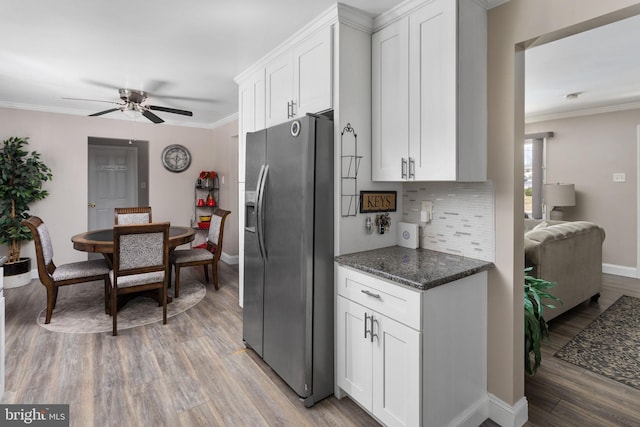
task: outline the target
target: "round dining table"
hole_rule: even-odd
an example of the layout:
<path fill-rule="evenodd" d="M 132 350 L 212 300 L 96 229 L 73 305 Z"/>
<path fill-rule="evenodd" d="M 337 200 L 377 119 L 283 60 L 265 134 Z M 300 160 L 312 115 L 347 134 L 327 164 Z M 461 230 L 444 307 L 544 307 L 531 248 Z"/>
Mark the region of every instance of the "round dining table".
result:
<path fill-rule="evenodd" d="M 113 255 L 113 228 L 83 232 L 73 236 L 71 239 L 74 249 L 81 251 L 95 253 L 100 253 L 106 256 Z M 170 250 L 174 249 L 178 246 L 189 243 L 195 239 L 195 231 L 191 227 L 177 226 L 171 226 L 169 234 L 169 244 Z"/>

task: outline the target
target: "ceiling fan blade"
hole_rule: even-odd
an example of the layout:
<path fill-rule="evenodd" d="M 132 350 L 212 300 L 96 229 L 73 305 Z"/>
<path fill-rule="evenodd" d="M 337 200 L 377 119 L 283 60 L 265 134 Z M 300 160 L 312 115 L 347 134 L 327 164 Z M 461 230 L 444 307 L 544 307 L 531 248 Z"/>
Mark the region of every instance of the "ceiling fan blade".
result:
<path fill-rule="evenodd" d="M 193 116 L 193 114 L 191 111 L 175 109 L 166 107 L 156 106 L 150 105 L 145 107 L 151 110 L 160 111 L 171 113 L 184 115 L 189 116 Z"/>
<path fill-rule="evenodd" d="M 142 115 L 154 123 L 158 124 L 164 122 L 164 120 L 159 117 L 151 112 L 151 111 L 145 109 L 141 111 Z"/>
<path fill-rule="evenodd" d="M 96 113 L 88 115 L 91 116 L 98 116 L 110 113 L 115 111 L 119 111 L 121 109 L 119 108 L 113 108 L 111 109 L 106 110 Z"/>

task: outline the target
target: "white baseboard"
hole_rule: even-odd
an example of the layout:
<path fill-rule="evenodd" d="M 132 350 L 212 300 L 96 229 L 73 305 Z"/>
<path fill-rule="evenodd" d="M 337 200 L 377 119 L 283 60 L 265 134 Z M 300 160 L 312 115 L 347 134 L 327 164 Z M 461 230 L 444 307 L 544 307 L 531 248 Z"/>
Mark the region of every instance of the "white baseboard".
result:
<path fill-rule="evenodd" d="M 511 406 L 494 395 L 489 392 L 489 418 L 498 424 L 503 427 L 520 427 L 524 425 L 528 419 L 528 405 L 526 397 L 522 397 L 514 406 Z"/>
<path fill-rule="evenodd" d="M 220 257 L 220 261 L 221 260 L 227 264 L 232 265 L 240 264 L 239 263 L 239 255 L 230 255 L 222 251 L 222 253 Z"/>
<path fill-rule="evenodd" d="M 638 277 L 638 273 L 637 268 L 625 266 L 603 263 L 602 268 L 603 273 L 616 275 L 625 277 L 636 278 Z"/>

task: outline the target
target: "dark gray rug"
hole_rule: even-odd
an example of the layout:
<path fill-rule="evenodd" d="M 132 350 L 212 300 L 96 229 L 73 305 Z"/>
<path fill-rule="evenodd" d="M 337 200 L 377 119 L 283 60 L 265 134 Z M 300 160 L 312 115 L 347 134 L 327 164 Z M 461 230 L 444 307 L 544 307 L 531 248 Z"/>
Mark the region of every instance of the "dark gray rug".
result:
<path fill-rule="evenodd" d="M 45 325 L 45 308 L 41 311 L 37 319 L 37 323 L 44 328 L 54 332 L 71 333 L 100 333 L 112 331 L 112 317 L 104 312 L 104 286 L 102 281 L 88 284 L 71 285 L 60 289 L 57 302 L 50 323 Z M 157 302 L 149 298 L 140 296 L 129 301 L 117 312 L 118 331 L 157 322 L 162 322 L 162 306 L 158 306 Z M 206 291 L 205 285 L 195 280 L 181 280 L 180 297 L 167 305 L 167 317 L 169 318 L 185 311 L 194 306 L 204 298 Z M 173 287 L 169 291 L 169 295 L 173 297 Z"/>
<path fill-rule="evenodd" d="M 554 355 L 558 358 L 614 380 L 625 384 L 640 390 L 640 298 L 622 296 L 594 320 L 589 326 L 579 333 Z"/>

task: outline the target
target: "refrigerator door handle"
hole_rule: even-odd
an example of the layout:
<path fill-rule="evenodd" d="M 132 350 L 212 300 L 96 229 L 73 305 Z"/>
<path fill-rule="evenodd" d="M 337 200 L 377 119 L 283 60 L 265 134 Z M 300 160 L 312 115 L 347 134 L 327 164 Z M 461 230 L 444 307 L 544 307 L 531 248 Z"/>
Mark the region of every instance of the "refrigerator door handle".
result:
<path fill-rule="evenodd" d="M 257 236 L 260 253 L 262 259 L 266 260 L 267 258 L 266 248 L 264 238 L 264 222 L 263 218 L 264 204 L 264 197 L 265 185 L 268 173 L 269 167 L 268 165 L 262 165 L 259 177 L 257 195 L 257 220 L 256 222 Z"/>

